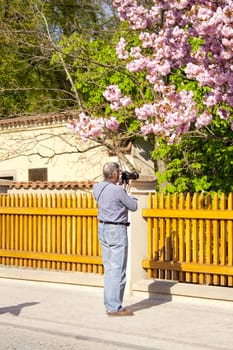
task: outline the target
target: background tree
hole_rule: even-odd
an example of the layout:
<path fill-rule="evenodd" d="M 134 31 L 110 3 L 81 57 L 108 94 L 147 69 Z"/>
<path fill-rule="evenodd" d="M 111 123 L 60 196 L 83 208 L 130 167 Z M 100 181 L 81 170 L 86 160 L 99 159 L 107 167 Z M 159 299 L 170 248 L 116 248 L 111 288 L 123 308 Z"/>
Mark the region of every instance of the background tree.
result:
<path fill-rule="evenodd" d="M 63 38 L 68 37 L 74 33 L 79 33 L 90 38 L 109 36 L 109 24 L 113 29 L 115 22 L 110 1 L 78 1 L 73 0 L 63 1 L 27 0 L 23 2 L 18 0 L 0 0 L 0 7 L 0 70 L 0 90 L 1 94 L 0 105 L 0 115 L 5 116 L 10 116 L 59 110 L 70 107 L 75 107 L 77 103 L 71 91 L 72 87 L 63 66 L 56 64 L 51 65 L 51 58 L 59 49 L 58 42 Z"/>

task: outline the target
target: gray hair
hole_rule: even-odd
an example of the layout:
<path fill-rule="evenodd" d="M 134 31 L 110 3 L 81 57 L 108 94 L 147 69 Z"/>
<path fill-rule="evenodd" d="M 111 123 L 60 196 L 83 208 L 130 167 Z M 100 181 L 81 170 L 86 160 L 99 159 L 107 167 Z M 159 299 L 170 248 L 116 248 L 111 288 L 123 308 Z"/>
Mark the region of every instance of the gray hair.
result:
<path fill-rule="evenodd" d="M 106 163 L 103 167 L 103 175 L 105 180 L 108 180 L 112 178 L 115 172 L 119 170 L 119 168 L 120 168 L 118 163 L 114 162 L 110 162 Z"/>

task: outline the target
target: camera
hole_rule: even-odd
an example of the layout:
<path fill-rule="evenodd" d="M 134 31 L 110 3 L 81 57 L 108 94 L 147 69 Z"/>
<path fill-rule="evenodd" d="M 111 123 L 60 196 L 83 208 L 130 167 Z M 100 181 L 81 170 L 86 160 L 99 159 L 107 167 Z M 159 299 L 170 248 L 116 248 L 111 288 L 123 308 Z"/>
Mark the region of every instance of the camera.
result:
<path fill-rule="evenodd" d="M 130 179 L 135 180 L 139 178 L 139 174 L 136 172 L 134 172 L 122 171 L 120 178 L 120 183 L 123 184 L 128 184 Z"/>

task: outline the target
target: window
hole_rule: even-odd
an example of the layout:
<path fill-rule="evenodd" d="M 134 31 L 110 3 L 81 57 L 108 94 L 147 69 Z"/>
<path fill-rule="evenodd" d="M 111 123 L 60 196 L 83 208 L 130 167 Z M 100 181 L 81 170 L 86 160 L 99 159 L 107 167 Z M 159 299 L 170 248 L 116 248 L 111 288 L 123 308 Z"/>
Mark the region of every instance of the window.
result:
<path fill-rule="evenodd" d="M 16 179 L 16 170 L 0 170 L 0 180 L 2 180 L 15 181 Z"/>
<path fill-rule="evenodd" d="M 0 176 L 0 180 L 9 180 L 13 181 L 14 179 L 14 177 L 12 176 Z"/>
<path fill-rule="evenodd" d="M 47 181 L 48 178 L 47 173 L 47 168 L 36 168 L 32 169 L 29 169 L 29 175 L 28 173 L 29 181 Z"/>

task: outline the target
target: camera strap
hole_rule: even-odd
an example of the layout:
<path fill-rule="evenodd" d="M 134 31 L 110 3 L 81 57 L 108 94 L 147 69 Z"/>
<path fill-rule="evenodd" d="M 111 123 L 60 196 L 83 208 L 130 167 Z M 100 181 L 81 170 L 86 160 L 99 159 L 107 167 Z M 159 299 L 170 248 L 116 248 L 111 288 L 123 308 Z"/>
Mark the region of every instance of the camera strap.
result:
<path fill-rule="evenodd" d="M 99 194 L 97 200 L 96 198 L 97 202 L 98 202 L 99 199 L 104 190 L 110 183 L 107 183 L 101 190 Z"/>

